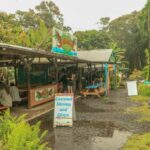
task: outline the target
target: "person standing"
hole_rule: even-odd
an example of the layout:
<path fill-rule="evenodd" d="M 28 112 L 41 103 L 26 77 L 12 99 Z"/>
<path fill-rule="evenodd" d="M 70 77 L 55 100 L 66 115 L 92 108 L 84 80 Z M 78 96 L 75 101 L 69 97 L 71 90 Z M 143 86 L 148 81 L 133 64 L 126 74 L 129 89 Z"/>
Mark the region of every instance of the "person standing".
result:
<path fill-rule="evenodd" d="M 69 72 L 67 78 L 67 85 L 68 93 L 73 93 L 73 77 L 71 72 Z"/>
<path fill-rule="evenodd" d="M 19 94 L 19 90 L 15 85 L 14 83 L 10 83 L 10 89 L 9 87 L 10 94 L 12 98 L 13 102 L 21 102 L 21 99 Z"/>
<path fill-rule="evenodd" d="M 75 95 L 76 91 L 76 82 L 77 78 L 75 77 L 77 77 L 75 73 L 72 73 L 72 77 L 73 87 L 73 92 Z"/>
<path fill-rule="evenodd" d="M 0 86 L 0 99 L 1 99 L 0 103 L 4 106 L 8 107 L 12 107 L 12 99 L 9 92 L 9 87 L 6 85 L 2 85 L 4 86 Z"/>

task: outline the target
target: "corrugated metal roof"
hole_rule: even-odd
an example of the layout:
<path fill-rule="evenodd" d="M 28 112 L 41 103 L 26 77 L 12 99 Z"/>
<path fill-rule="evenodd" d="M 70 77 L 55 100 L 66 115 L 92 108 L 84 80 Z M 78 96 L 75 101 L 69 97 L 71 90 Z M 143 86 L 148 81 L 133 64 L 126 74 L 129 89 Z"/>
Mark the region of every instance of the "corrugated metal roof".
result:
<path fill-rule="evenodd" d="M 78 51 L 78 58 L 81 59 L 90 61 L 95 62 L 109 62 L 112 52 L 112 49 L 100 49 L 96 50 L 86 50 Z"/>

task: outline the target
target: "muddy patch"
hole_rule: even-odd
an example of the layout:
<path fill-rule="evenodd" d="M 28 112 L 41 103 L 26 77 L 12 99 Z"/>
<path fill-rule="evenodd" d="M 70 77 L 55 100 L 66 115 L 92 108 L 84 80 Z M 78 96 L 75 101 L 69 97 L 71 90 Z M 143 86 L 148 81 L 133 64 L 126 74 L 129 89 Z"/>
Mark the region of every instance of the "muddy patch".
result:
<path fill-rule="evenodd" d="M 74 122 L 74 126 L 77 127 L 83 127 L 81 126 L 86 127 L 92 127 L 100 129 L 108 128 L 107 129 L 111 128 L 115 128 L 119 130 L 127 130 L 125 128 L 121 127 L 118 125 L 113 123 L 113 122 L 108 121 L 102 122 L 104 121 L 97 122 L 99 121 L 95 121 L 91 120 L 93 121 L 83 120 L 82 121 L 78 121 Z"/>
<path fill-rule="evenodd" d="M 76 109 L 77 112 L 88 112 L 92 113 L 101 112 L 106 112 L 107 110 L 100 108 L 101 109 L 97 108 L 94 108 L 87 105 L 83 103 L 79 103 L 81 104 L 77 106 Z"/>
<path fill-rule="evenodd" d="M 110 101 L 109 102 L 105 102 L 107 103 L 105 104 L 112 105 L 116 104 L 116 102 Z"/>

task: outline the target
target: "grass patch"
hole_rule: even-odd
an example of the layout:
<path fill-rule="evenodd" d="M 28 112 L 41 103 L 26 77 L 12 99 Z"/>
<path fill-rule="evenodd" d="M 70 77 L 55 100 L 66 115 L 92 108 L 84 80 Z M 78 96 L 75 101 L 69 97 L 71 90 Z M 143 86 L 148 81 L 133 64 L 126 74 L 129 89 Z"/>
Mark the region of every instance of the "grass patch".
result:
<path fill-rule="evenodd" d="M 141 135 L 136 134 L 131 136 L 128 140 L 126 144 L 123 146 L 123 150 L 150 150 L 150 133 L 146 133 Z"/>
<path fill-rule="evenodd" d="M 144 96 L 138 95 L 140 96 L 134 96 L 130 98 L 130 100 L 135 102 L 139 102 L 142 104 L 139 106 L 135 107 L 131 107 L 128 109 L 128 113 L 136 113 L 140 115 L 141 117 L 137 120 L 135 121 L 141 122 L 146 121 L 150 121 L 150 109 L 148 105 L 148 102 L 150 98 Z"/>
<path fill-rule="evenodd" d="M 138 95 L 138 96 L 129 97 L 131 98 L 129 99 L 135 102 L 148 102 L 150 99 L 149 97 L 145 97 L 145 96 Z"/>
<path fill-rule="evenodd" d="M 147 103 L 145 103 L 141 106 L 137 107 L 131 107 L 128 111 L 128 113 L 136 113 L 140 115 L 140 118 L 135 121 L 141 122 L 148 121 L 149 123 L 150 119 L 150 109 L 148 107 Z"/>

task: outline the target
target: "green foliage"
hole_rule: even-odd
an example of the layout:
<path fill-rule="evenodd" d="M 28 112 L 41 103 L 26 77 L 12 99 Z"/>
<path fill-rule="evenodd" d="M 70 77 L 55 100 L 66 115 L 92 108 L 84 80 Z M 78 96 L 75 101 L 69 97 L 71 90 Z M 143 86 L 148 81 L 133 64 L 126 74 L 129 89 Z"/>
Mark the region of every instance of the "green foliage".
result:
<path fill-rule="evenodd" d="M 142 71 L 134 69 L 134 70 L 130 76 L 129 75 L 129 80 L 142 80 L 143 79 L 143 75 Z"/>
<path fill-rule="evenodd" d="M 140 103 L 140 104 L 139 106 L 133 107 L 128 108 L 127 112 L 130 113 L 135 113 L 139 115 L 139 118 L 136 119 L 136 121 L 141 122 L 145 122 L 145 121 L 149 122 L 150 120 L 150 109 L 148 105 L 149 99 L 149 97 L 138 95 L 139 96 L 134 96 L 130 98 L 132 101 Z"/>
<path fill-rule="evenodd" d="M 0 13 L 0 42 L 29 47 L 45 50 L 49 50 L 50 51 L 52 44 L 52 29 L 54 26 L 58 28 L 63 28 L 63 17 L 59 10 L 59 8 L 51 1 L 52 2 L 43 1 L 41 4 L 35 7 L 35 11 L 31 9 L 27 11 L 19 11 L 19 10 L 14 14 L 9 14 L 1 12 Z M 66 28 L 69 29 L 69 27 Z"/>
<path fill-rule="evenodd" d="M 101 26 L 102 26 L 102 28 L 103 30 L 106 30 L 109 24 L 110 18 L 109 17 L 104 17 L 99 19 L 98 24 L 100 27 L 101 28 Z M 100 26 L 100 25 L 102 25 Z"/>
<path fill-rule="evenodd" d="M 135 134 L 130 137 L 125 145 L 124 144 L 123 150 L 149 150 L 150 148 L 149 149 L 150 145 L 150 133 L 146 133 L 144 134 Z"/>
<path fill-rule="evenodd" d="M 145 66 L 142 71 L 142 73 L 145 79 L 147 80 L 148 79 L 149 67 L 150 66 Z"/>
<path fill-rule="evenodd" d="M 101 31 L 94 30 L 91 30 L 87 31 L 79 31 L 75 33 L 76 38 L 77 36 L 78 42 L 78 47 L 83 50 L 101 49 L 105 49 L 110 48 L 110 44 L 111 40 L 109 34 L 107 32 L 100 30 Z"/>
<path fill-rule="evenodd" d="M 59 28 L 63 27 L 63 18 L 62 14 L 61 14 L 59 9 L 57 5 L 56 7 L 56 4 L 51 1 L 50 2 L 46 1 L 42 1 L 40 5 L 36 6 L 35 8 L 37 12 L 37 16 L 43 20 L 48 28 L 50 28 L 54 27 L 54 26 Z"/>
<path fill-rule="evenodd" d="M 143 96 L 149 96 L 150 98 L 150 85 L 143 84 L 139 84 L 138 88 L 139 90 L 139 94 Z"/>
<path fill-rule="evenodd" d="M 45 132 L 42 134 L 40 134 L 40 123 L 38 123 L 35 125 L 30 126 L 26 121 L 25 123 L 25 115 L 22 116 L 18 118 L 17 117 L 13 117 L 11 116 L 9 111 L 6 111 L 4 115 L 0 117 L 1 124 L 0 125 L 0 144 L 3 145 L 2 150 L 44 150 L 49 149 L 46 147 L 46 143 L 42 143 L 43 139 L 46 134 L 46 132 Z"/>
<path fill-rule="evenodd" d="M 111 45 L 111 46 L 113 50 L 113 57 L 112 58 L 114 62 L 122 62 L 124 59 L 125 54 L 125 50 L 120 48 L 117 43 L 114 43 L 114 41 Z"/>
<path fill-rule="evenodd" d="M 145 59 L 144 49 L 146 49 L 147 45 L 147 44 L 144 37 L 143 39 L 143 35 L 140 27 L 138 23 L 139 23 L 139 20 L 140 12 L 134 12 L 120 17 L 110 22 L 108 27 L 109 33 L 113 42 L 116 43 L 117 43 L 118 47 L 124 51 L 125 60 L 129 62 L 129 65 L 132 71 L 135 67 L 137 68 L 140 69 L 145 65 Z"/>
<path fill-rule="evenodd" d="M 148 102 L 149 100 L 149 98 L 141 95 L 137 95 L 139 96 L 134 96 L 130 98 L 132 101 L 137 102 Z"/>
<path fill-rule="evenodd" d="M 148 80 L 149 76 L 149 70 L 150 72 L 149 67 L 149 52 L 147 48 L 145 51 L 146 61 L 146 65 L 143 69 L 143 74 L 146 80 Z"/>
<path fill-rule="evenodd" d="M 39 49 L 50 50 L 50 49 L 52 45 L 52 36 L 50 34 L 50 29 L 49 31 L 44 22 L 44 21 L 41 20 L 38 28 L 31 28 L 28 30 L 28 34 L 27 36 L 29 37 L 27 37 L 29 40 L 29 47 L 33 47 L 34 49 L 34 47 Z"/>

